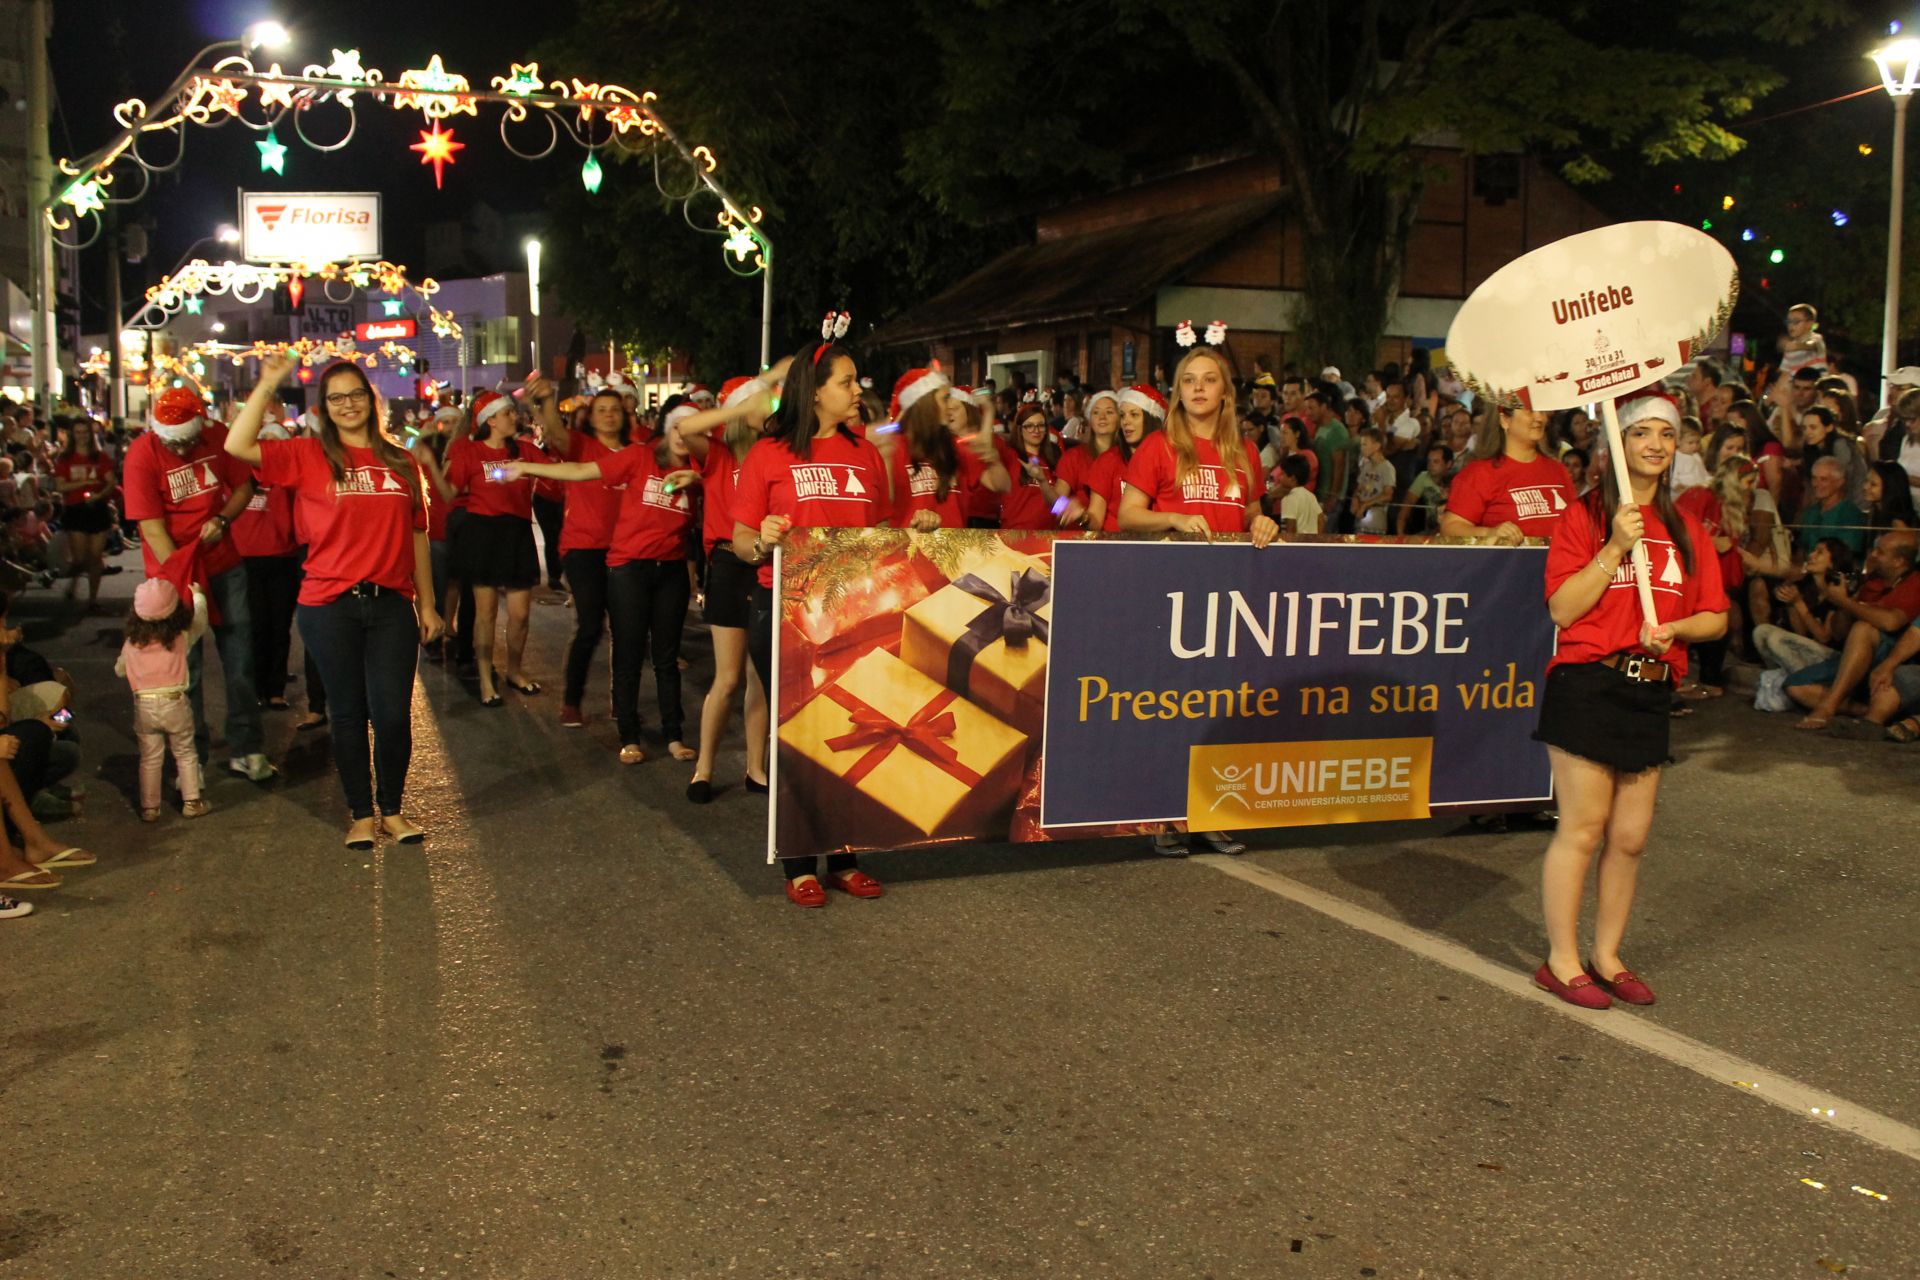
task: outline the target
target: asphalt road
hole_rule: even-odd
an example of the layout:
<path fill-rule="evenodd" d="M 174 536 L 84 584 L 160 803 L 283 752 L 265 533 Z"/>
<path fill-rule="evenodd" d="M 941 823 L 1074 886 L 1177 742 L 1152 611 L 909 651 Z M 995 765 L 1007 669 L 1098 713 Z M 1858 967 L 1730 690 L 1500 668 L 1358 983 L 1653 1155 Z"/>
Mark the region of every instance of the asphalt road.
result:
<path fill-rule="evenodd" d="M 288 715 L 270 721 L 279 783 L 217 782 L 208 819 L 137 823 L 127 695 L 111 676 L 118 622 L 72 619 L 41 591 L 15 605 L 32 643 L 76 672 L 91 780 L 87 815 L 57 827 L 102 856 L 0 933 L 7 991 L 0 1026 L 0 1277 L 1423 1277 L 1920 1276 L 1920 1088 L 1913 1072 L 1920 987 L 1914 787 L 1920 749 L 1810 740 L 1737 704 L 1708 704 L 1680 729 L 1627 956 L 1662 994 L 1655 1009 L 1568 1013 L 1523 983 L 1542 952 L 1536 884 L 1544 831 L 1489 834 L 1447 822 L 1270 837 L 1241 860 L 1157 860 L 1133 842 L 955 849 L 868 858 L 889 895 L 809 912 L 790 907 L 763 855 L 764 801 L 733 787 L 707 809 L 683 801 L 687 768 L 660 760 L 622 769 L 604 713 L 583 732 L 559 729 L 553 692 L 569 611 L 538 606 L 532 670 L 550 692 L 488 712 L 435 666 L 420 681 L 411 811 L 433 834 L 425 849 L 349 854 L 324 742 L 294 741 Z M 706 650 L 696 644 L 687 706 L 705 690 Z M 739 779 L 738 728 L 720 780 Z M 123 608 L 134 574 L 108 579 Z"/>

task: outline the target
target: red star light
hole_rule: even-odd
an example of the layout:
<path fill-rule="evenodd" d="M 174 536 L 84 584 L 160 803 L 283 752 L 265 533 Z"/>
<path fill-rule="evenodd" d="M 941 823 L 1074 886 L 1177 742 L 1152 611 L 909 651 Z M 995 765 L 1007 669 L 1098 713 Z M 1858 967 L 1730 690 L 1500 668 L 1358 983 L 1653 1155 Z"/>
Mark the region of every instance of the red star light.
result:
<path fill-rule="evenodd" d="M 421 164 L 430 164 L 434 167 L 437 190 L 442 187 L 444 167 L 455 162 L 453 153 L 464 148 L 466 144 L 455 141 L 453 130 L 443 130 L 439 122 L 435 121 L 431 129 L 420 133 L 421 141 L 408 147 L 421 153 Z"/>

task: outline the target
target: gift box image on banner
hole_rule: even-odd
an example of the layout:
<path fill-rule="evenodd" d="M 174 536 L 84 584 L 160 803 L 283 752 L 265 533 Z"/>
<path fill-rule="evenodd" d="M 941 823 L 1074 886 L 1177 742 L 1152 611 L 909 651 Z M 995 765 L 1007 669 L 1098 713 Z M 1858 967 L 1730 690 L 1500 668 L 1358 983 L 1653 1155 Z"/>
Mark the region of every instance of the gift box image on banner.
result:
<path fill-rule="evenodd" d="M 984 563 L 905 611 L 899 656 L 910 665 L 1038 741 L 1044 716 L 1044 695 L 1051 610 L 1051 580 L 1046 566 L 1036 559 L 1009 552 Z"/>

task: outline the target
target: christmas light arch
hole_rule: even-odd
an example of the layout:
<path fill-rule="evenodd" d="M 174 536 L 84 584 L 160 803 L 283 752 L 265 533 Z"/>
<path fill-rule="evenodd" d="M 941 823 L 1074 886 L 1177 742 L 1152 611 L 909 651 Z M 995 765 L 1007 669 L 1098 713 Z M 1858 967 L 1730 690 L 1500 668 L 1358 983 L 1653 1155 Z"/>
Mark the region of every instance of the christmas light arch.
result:
<path fill-rule="evenodd" d="M 694 230 L 722 238 L 723 262 L 739 277 L 763 276 L 770 300 L 772 246 L 761 226 L 762 209 L 734 199 L 717 179 L 718 162 L 708 146 L 688 146 L 657 113 L 655 95 L 619 85 L 545 76 L 536 61 L 510 63 L 508 74 L 490 77 L 490 89 L 474 89 L 466 76 L 447 69 L 439 55 L 389 81 L 382 70 L 364 65 L 359 49 L 332 49 L 328 64 L 310 63 L 294 74 L 275 62 L 261 70 L 248 55 L 229 55 L 204 68 L 193 67 L 155 104 L 132 98 L 113 109 L 122 134 L 113 142 L 81 160 L 60 160 L 63 177 L 43 214 L 61 247 L 85 248 L 101 235 L 105 205 L 135 203 L 144 197 L 154 174 L 172 171 L 184 160 L 189 126 L 218 127 L 237 121 L 261 136 L 257 141 L 262 169 L 284 174 L 288 146 L 277 131 L 285 125 L 300 142 L 319 152 L 337 151 L 350 143 L 357 129 L 359 103 L 370 100 L 398 111 L 419 111 L 427 126 L 410 146 L 435 173 L 436 187 L 467 144 L 457 138 L 457 117 L 479 118 L 482 107 L 500 107 L 498 128 L 503 145 L 521 159 L 543 159 L 559 145 L 563 134 L 585 152 L 580 177 L 587 191 L 598 192 L 605 174 L 600 155 L 649 153 L 655 185 Z M 344 109 L 344 129 L 331 141 L 310 136 L 317 112 L 330 105 Z M 549 131 L 544 147 L 516 143 L 514 133 L 532 122 L 544 123 Z M 165 161 L 149 158 L 141 149 L 158 135 L 173 135 L 174 151 Z M 685 166 L 687 181 L 673 181 L 661 161 L 674 156 Z M 720 205 L 710 219 L 693 207 L 705 195 Z M 85 220 L 92 225 L 83 240 L 61 238 Z M 140 182 L 129 194 L 115 194 L 122 175 Z M 769 301 L 763 298 L 763 329 L 770 318 Z"/>
<path fill-rule="evenodd" d="M 266 265 L 193 259 L 147 290 L 146 303 L 133 319 L 133 325 L 156 324 L 184 309 L 198 315 L 203 296 L 230 297 L 243 304 L 255 303 L 282 285 L 302 292 L 316 286 L 327 300 L 336 304 L 348 301 L 354 292 L 373 288 L 390 295 L 383 304 L 389 317 L 403 313 L 408 295 L 416 299 L 430 329 L 441 338 L 458 339 L 463 331 L 452 313 L 433 306 L 430 300 L 439 290 L 439 282 L 428 276 L 415 283 L 408 277 L 405 266 L 385 261 L 312 264 Z"/>

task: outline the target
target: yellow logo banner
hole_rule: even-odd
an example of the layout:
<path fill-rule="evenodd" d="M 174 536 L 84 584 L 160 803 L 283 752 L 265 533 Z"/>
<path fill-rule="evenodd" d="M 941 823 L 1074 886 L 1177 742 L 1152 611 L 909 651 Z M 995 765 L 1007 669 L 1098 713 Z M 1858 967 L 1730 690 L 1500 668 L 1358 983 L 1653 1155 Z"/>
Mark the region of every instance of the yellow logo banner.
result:
<path fill-rule="evenodd" d="M 1194 832 L 1426 818 L 1429 814 L 1432 737 L 1195 746 L 1190 750 L 1188 824 Z"/>

